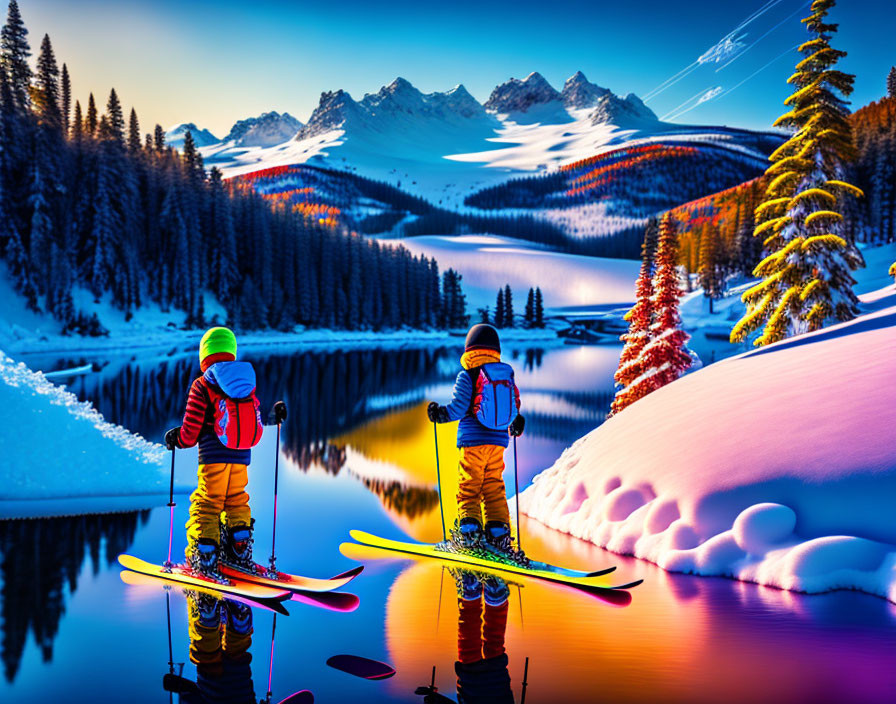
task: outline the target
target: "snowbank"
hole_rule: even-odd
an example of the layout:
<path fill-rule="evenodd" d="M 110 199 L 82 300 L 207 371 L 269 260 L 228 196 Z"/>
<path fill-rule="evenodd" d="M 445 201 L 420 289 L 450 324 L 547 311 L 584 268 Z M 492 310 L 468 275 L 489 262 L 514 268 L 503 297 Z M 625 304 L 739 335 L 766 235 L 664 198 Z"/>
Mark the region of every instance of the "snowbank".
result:
<path fill-rule="evenodd" d="M 110 424 L 88 403 L 79 402 L 74 395 L 52 384 L 40 373 L 34 372 L 0 352 L 0 425 L 3 435 L 4 460 L 0 466 L 0 517 L 46 514 L 46 507 L 38 502 L 50 502 L 55 514 L 134 508 L 121 498 L 137 495 L 168 495 L 168 474 L 164 466 L 165 450 L 161 445 L 151 443 L 119 426 Z M 79 507 L 75 510 L 67 510 L 64 503 L 70 499 Z M 20 501 L 27 501 L 27 506 L 16 504 Z"/>
<path fill-rule="evenodd" d="M 896 307 L 890 307 L 846 323 L 719 362 L 668 385 L 636 403 L 574 444 L 520 496 L 521 510 L 541 522 L 620 553 L 642 557 L 672 571 L 725 576 L 791 590 L 817 592 L 841 588 L 858 589 L 896 601 L 896 442 L 896 396 L 891 385 L 896 373 Z"/>

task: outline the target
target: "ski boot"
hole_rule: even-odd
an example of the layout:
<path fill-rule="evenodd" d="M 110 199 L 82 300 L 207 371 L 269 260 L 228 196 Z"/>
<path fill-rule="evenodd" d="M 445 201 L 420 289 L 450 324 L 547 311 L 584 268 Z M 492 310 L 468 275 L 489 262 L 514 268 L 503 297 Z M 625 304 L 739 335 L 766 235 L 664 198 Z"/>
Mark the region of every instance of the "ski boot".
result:
<path fill-rule="evenodd" d="M 502 578 L 490 574 L 484 581 L 484 596 L 486 604 L 493 606 L 500 606 L 507 602 L 510 592 L 508 585 Z"/>
<path fill-rule="evenodd" d="M 198 542 L 194 544 L 188 556 L 187 565 L 191 571 L 200 576 L 205 577 L 219 583 L 227 584 L 229 580 L 219 571 L 220 549 L 218 543 L 210 539 L 200 538 Z"/>
<path fill-rule="evenodd" d="M 450 541 L 455 551 L 468 553 L 474 551 L 481 546 L 483 536 L 481 523 L 474 518 L 467 517 L 459 520 L 450 532 L 451 537 Z"/>
<path fill-rule="evenodd" d="M 465 601 L 471 601 L 481 598 L 483 591 L 483 582 L 479 575 L 471 571 L 467 570 L 452 568 L 448 568 L 449 573 L 454 577 L 456 584 L 457 597 Z"/>
<path fill-rule="evenodd" d="M 224 611 L 226 619 L 226 626 L 229 632 L 239 635 L 246 635 L 251 634 L 253 627 L 253 616 L 251 608 L 247 605 L 232 601 L 224 601 Z"/>
<path fill-rule="evenodd" d="M 523 552 L 515 548 L 509 524 L 498 521 L 490 521 L 485 525 L 484 538 L 484 546 L 487 551 L 499 557 L 521 566 L 528 567 L 530 561 Z"/>
<path fill-rule="evenodd" d="M 203 628 L 209 630 L 217 630 L 221 623 L 221 601 L 213 596 L 200 592 L 196 592 L 188 589 L 185 593 L 187 597 L 189 608 L 189 615 L 190 621 L 197 624 Z"/>
<path fill-rule="evenodd" d="M 228 566 L 249 574 L 259 574 L 264 572 L 264 568 L 254 562 L 252 554 L 252 546 L 254 542 L 254 518 L 250 525 L 240 524 L 233 526 L 221 525 L 222 545 L 222 561 Z"/>

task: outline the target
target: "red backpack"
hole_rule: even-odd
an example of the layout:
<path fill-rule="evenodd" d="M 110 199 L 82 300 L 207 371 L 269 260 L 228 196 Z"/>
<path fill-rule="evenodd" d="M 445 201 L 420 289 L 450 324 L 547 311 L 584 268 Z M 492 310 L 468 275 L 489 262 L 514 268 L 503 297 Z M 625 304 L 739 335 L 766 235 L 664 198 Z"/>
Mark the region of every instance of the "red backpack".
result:
<path fill-rule="evenodd" d="M 209 402 L 214 414 L 214 431 L 222 445 L 231 449 L 248 449 L 257 445 L 262 436 L 263 429 L 258 400 L 255 393 L 255 374 L 250 364 L 245 362 L 223 362 L 213 365 L 204 373 L 204 380 Z M 238 395 L 237 397 L 228 396 L 228 392 Z"/>

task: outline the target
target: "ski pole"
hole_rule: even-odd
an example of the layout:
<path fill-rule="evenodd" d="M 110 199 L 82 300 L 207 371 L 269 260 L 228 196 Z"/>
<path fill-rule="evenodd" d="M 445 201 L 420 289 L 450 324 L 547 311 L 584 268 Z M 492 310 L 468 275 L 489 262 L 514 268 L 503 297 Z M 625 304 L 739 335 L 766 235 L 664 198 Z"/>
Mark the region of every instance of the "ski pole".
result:
<path fill-rule="evenodd" d="M 518 472 L 517 451 L 517 436 L 513 435 L 514 453 L 514 477 L 515 499 L 516 520 L 517 536 L 517 550 L 521 550 L 520 531 L 519 504 Z"/>
<path fill-rule="evenodd" d="M 274 649 L 276 622 L 277 613 L 275 612 L 273 616 L 270 657 L 269 672 L 268 689 L 265 701 L 266 704 L 270 703 L 272 696 L 272 675 L 273 671 Z M 279 423 L 278 428 L 279 430 Z"/>
<path fill-rule="evenodd" d="M 271 557 L 269 561 L 271 573 L 276 574 L 275 559 L 275 548 L 276 528 L 277 514 L 278 492 L 279 458 L 280 436 L 280 429 L 281 421 L 277 421 L 277 437 L 275 449 L 275 477 L 274 486 L 273 509 L 272 547 Z"/>
<path fill-rule="evenodd" d="M 443 536 L 443 541 L 447 540 L 447 536 L 445 524 L 444 512 L 442 500 L 442 490 L 440 478 L 440 469 L 438 445 L 437 427 L 437 423 L 433 422 L 434 433 L 435 455 L 437 474 L 438 491 L 440 514 Z"/>
<path fill-rule="evenodd" d="M 175 467 L 175 448 L 171 448 L 171 463 L 169 493 L 169 501 L 168 505 L 170 510 L 169 535 L 167 558 L 164 567 L 164 571 L 170 573 L 173 566 L 171 560 L 171 556 L 173 532 L 173 519 L 175 503 L 173 499 L 174 473 Z"/>
<path fill-rule="evenodd" d="M 528 675 L 529 657 L 527 656 L 525 661 L 524 672 L 522 687 L 521 704 L 525 704 L 526 694 L 528 684 L 527 679 Z"/>

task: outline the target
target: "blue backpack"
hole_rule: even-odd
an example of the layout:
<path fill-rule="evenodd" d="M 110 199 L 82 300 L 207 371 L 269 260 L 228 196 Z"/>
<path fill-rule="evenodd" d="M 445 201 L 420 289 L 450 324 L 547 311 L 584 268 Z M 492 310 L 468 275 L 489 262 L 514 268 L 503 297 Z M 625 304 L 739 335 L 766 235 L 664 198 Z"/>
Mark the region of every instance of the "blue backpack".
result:
<path fill-rule="evenodd" d="M 473 399 L 471 413 L 484 427 L 494 430 L 507 430 L 518 414 L 514 376 L 514 372 L 511 366 L 502 362 L 482 364 L 474 381 Z"/>

